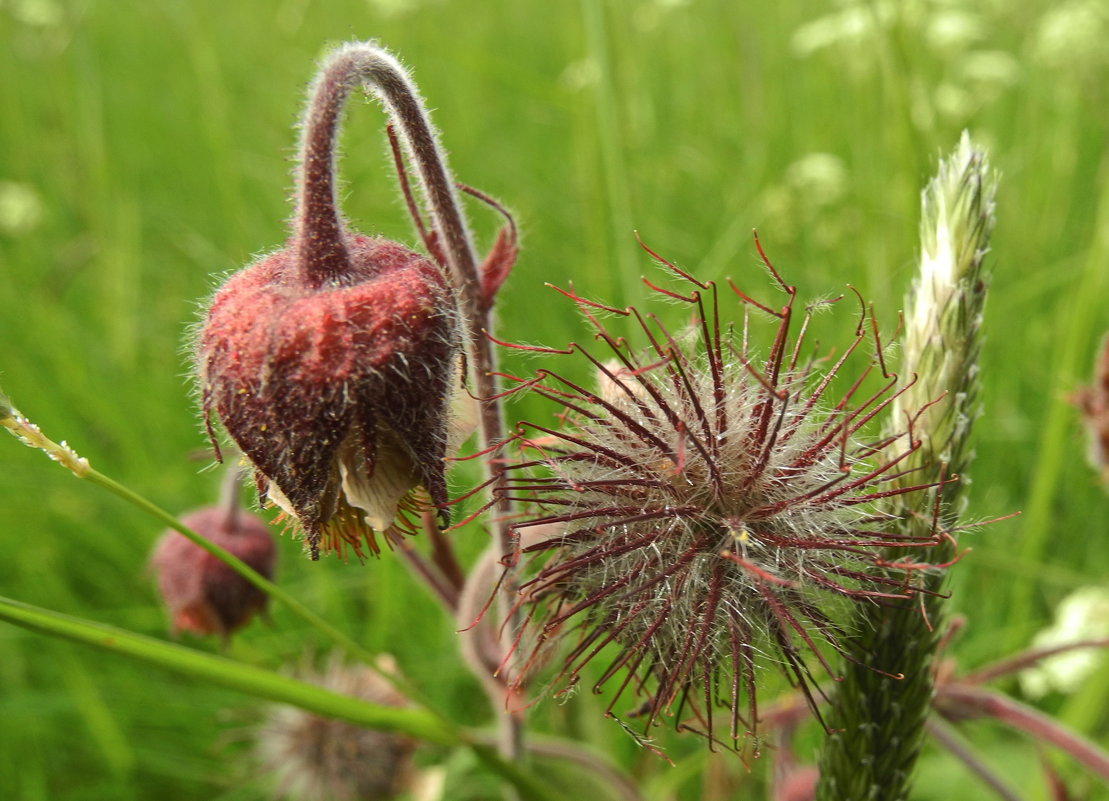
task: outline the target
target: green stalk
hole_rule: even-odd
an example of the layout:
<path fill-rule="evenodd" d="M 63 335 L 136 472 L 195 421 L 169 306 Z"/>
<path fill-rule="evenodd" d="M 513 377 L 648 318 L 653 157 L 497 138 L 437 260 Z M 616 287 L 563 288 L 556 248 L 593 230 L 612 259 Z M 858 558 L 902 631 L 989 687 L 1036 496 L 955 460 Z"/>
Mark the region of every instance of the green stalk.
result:
<path fill-rule="evenodd" d="M 289 704 L 316 714 L 369 728 L 408 736 L 422 741 L 450 747 L 468 746 L 487 767 L 517 788 L 525 798 L 541 801 L 557 801 L 558 795 L 515 766 L 502 760 L 481 734 L 469 731 L 445 721 L 427 710 L 379 705 L 338 693 L 262 668 L 80 618 L 70 616 L 0 597 L 0 619 L 31 630 L 99 648 L 222 687 L 274 702 Z"/>
<path fill-rule="evenodd" d="M 997 182 L 984 153 L 974 147 L 965 133 L 953 155 L 939 164 L 938 173 L 922 193 L 920 277 L 908 299 L 902 375 L 916 374 L 916 382 L 900 396 L 892 418 L 898 426 L 913 418 L 912 437 L 922 445 L 907 457 L 904 467 L 915 470 L 899 480 L 906 486 L 960 477 L 940 488 L 941 526 L 957 516 L 965 502 L 963 473 L 970 460 L 969 431 L 977 413 L 979 332 L 988 276 L 983 263 L 994 221 L 994 198 Z M 944 569 L 937 567 L 924 573 L 919 587 L 925 592 L 910 601 L 861 606 L 849 630 L 859 633 L 847 644 L 855 661 L 847 663 L 828 722 L 830 730 L 821 759 L 820 801 L 900 801 L 908 796 L 933 693 L 931 665 L 942 624 L 942 598 L 936 594 L 943 589 Z M 908 536 L 927 537 L 933 533 L 934 495 L 920 492 L 901 496 L 887 508 Z M 955 558 L 955 541 L 947 537 L 921 560 L 941 567 Z M 910 448 L 906 437 L 901 447 Z"/>
<path fill-rule="evenodd" d="M 347 696 L 252 665 L 77 617 L 70 616 L 0 597 L 0 619 L 45 634 L 97 647 L 219 686 L 275 702 L 290 704 L 314 713 L 378 730 L 402 734 L 424 741 L 449 746 L 459 744 L 459 737 L 433 715 L 425 710 L 378 705 Z"/>

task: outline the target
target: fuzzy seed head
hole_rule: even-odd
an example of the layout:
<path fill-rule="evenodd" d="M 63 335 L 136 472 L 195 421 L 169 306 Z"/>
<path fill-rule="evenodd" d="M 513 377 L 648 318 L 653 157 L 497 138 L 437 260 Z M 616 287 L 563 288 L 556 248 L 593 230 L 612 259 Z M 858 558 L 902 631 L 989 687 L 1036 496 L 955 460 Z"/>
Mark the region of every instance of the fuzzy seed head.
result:
<path fill-rule="evenodd" d="M 278 706 L 272 708 L 258 736 L 257 755 L 264 770 L 272 777 L 278 798 L 294 801 L 383 801 L 397 797 L 410 779 L 412 754 L 416 743 L 398 735 L 361 728 L 353 724 L 321 717 L 293 707 Z M 404 706 L 404 700 L 387 682 L 367 668 L 347 666 L 333 657 L 322 671 L 301 671 L 303 679 L 335 692 L 365 701 L 388 706 Z"/>
<path fill-rule="evenodd" d="M 561 408 L 562 426 L 523 423 L 517 442 L 527 458 L 509 467 L 505 495 L 529 504 L 533 514 L 515 525 L 531 576 L 521 582 L 523 677 L 533 672 L 568 631 L 579 633 L 555 684 L 575 685 L 584 666 L 604 651 L 608 663 L 595 686 L 618 681 L 613 706 L 628 688 L 643 697 L 644 732 L 666 714 L 713 739 L 737 741 L 757 726 L 755 676 L 764 664 L 777 664 L 808 692 L 810 682 L 804 651 L 824 662 L 824 646 L 837 649 L 844 604 L 852 601 L 883 602 L 912 595 L 908 573 L 924 566 L 884 558 L 885 549 L 910 550 L 936 544 L 936 537 L 906 538 L 875 506 L 880 497 L 921 488 L 887 489 L 901 459 L 887 454 L 895 437 L 868 438 L 872 419 L 882 414 L 899 391 L 896 376 L 833 382 L 849 355 L 870 337 L 862 319 L 843 357 L 830 366 L 803 355 L 807 313 L 798 335 L 792 336 L 794 290 L 777 279 L 788 300 L 779 310 L 762 305 L 735 289 L 741 303 L 778 320 L 768 355 L 756 358 L 745 321 L 742 334 L 720 329 L 717 290 L 668 264 L 691 293 L 656 288 L 660 294 L 690 305 L 694 320 L 686 331 L 673 335 L 652 315 L 603 307 L 569 293 L 593 324 L 603 356 L 577 344 L 559 353 L 584 355 L 597 370 L 599 390 L 592 391 L 548 369 L 517 388 L 542 395 Z M 637 354 L 599 320 L 599 310 L 631 319 L 651 346 Z M 715 730 L 711 711 L 719 702 L 731 711 L 727 736 Z M 540 542 L 529 542 L 529 529 L 561 530 Z"/>
<path fill-rule="evenodd" d="M 246 625 L 254 615 L 266 609 L 267 595 L 221 561 L 174 530 L 167 530 L 157 542 L 150 560 L 160 594 L 169 614 L 172 632 L 187 631 L 202 635 L 218 635 L 225 639 L 234 631 Z M 267 579 L 273 577 L 276 555 L 273 536 L 264 522 L 237 509 L 222 507 L 206 507 L 183 516 L 180 522 L 230 552 Z"/>

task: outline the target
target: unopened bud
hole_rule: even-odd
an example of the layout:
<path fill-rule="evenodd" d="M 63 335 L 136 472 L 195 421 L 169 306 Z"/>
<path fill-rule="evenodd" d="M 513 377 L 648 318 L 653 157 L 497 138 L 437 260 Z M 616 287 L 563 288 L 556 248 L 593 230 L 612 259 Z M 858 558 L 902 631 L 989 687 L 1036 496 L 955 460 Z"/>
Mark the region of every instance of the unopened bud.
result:
<path fill-rule="evenodd" d="M 234 631 L 246 625 L 255 614 L 266 609 L 267 595 L 219 559 L 174 530 L 169 530 L 158 540 L 151 558 L 151 566 L 156 575 L 159 590 L 171 619 L 171 627 L 174 632 L 187 631 L 202 635 L 218 634 L 225 639 Z M 267 579 L 272 578 L 276 555 L 273 537 L 265 523 L 253 516 L 221 506 L 203 508 L 183 516 L 182 523 L 215 544 L 230 552 Z"/>

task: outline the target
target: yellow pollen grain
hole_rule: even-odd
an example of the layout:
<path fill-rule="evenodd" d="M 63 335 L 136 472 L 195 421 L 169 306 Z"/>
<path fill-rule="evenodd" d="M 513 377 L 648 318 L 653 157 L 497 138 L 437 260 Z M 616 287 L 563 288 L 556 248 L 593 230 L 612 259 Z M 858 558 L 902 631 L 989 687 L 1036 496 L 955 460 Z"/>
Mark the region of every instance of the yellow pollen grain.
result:
<path fill-rule="evenodd" d="M 747 557 L 747 548 L 751 541 L 751 536 L 749 531 L 745 525 L 740 525 L 738 530 L 729 526 L 727 533 L 730 538 L 738 544 L 740 553 L 743 559 Z M 721 555 L 726 557 L 730 554 L 726 551 Z"/>

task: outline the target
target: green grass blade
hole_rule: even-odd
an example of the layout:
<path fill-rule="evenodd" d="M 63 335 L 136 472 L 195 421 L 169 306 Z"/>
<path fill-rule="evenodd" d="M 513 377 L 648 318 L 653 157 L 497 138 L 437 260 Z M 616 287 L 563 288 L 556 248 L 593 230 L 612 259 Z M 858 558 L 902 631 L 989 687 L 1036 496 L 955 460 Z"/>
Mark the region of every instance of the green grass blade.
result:
<path fill-rule="evenodd" d="M 447 746 L 464 746 L 470 748 L 486 766 L 519 789 L 523 798 L 539 801 L 552 801 L 558 797 L 520 769 L 501 760 L 483 737 L 458 729 L 423 709 L 382 706 L 330 691 L 269 670 L 109 626 L 0 597 L 0 619 L 31 630 L 99 648 L 148 663 L 176 673 L 273 702 L 289 704 L 319 715 L 382 731 L 406 735 L 422 741 Z"/>
<path fill-rule="evenodd" d="M 271 701 L 290 704 L 314 713 L 379 730 L 407 735 L 424 741 L 446 745 L 459 745 L 459 738 L 435 716 L 423 710 L 380 706 L 333 692 L 269 670 L 91 621 L 40 608 L 7 598 L 0 598 L 0 619 L 42 633 L 94 646 L 155 665 L 180 674 Z"/>

